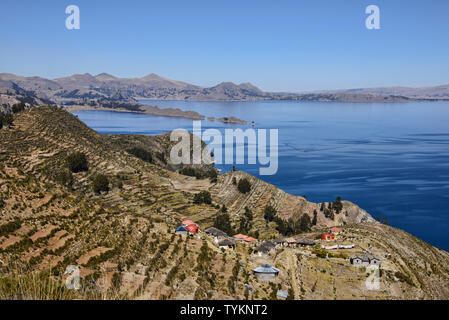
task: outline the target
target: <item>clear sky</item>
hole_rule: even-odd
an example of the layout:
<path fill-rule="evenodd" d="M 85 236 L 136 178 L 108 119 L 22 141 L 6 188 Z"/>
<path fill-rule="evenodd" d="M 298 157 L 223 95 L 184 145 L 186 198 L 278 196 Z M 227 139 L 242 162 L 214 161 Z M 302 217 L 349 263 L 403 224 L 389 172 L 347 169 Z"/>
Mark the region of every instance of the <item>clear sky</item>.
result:
<path fill-rule="evenodd" d="M 213 0 L 201 1 L 147 0 L 143 1 L 61 0 L 0 0 L 0 72 L 8 72 L 26 76 L 36 75 L 52 78 L 87 72 L 94 74 L 105 72 L 121 77 L 139 77 L 151 73 L 204 86 L 211 86 L 223 81 L 250 82 L 267 91 L 294 91 L 402 85 L 407 86 L 427 86 L 449 83 L 449 0 L 443 0 L 250 0 Z M 68 31 L 65 26 L 66 15 L 65 8 L 72 4 L 79 6 L 81 14 L 81 29 Z M 380 7 L 380 30 L 368 30 L 365 26 L 365 9 L 370 3 Z"/>

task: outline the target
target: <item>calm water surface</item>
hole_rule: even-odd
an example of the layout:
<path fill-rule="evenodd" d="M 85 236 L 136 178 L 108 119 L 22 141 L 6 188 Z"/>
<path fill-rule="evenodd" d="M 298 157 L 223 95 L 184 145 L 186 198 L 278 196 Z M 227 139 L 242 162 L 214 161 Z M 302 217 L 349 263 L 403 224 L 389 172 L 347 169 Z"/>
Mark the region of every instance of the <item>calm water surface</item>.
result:
<path fill-rule="evenodd" d="M 256 123 L 256 128 L 279 128 L 279 169 L 277 175 L 260 177 L 292 194 L 305 195 L 309 201 L 320 202 L 333 200 L 338 196 L 356 203 L 374 216 L 386 216 L 389 224 L 405 230 L 438 247 L 449 250 L 449 103 L 403 103 L 383 104 L 276 102 L 196 102 L 174 101 L 141 101 L 147 104 L 163 107 L 175 107 L 185 110 L 193 110 L 205 115 L 214 117 L 233 116 Z M 192 129 L 192 121 L 185 119 L 101 111 L 83 111 L 74 113 L 88 125 L 101 133 L 139 133 L 153 135 L 179 128 Z M 224 124 L 217 122 L 203 121 L 203 128 L 246 128 L 250 126 Z M 258 165 L 238 165 L 238 168 L 258 176 Z M 220 165 L 223 170 L 230 169 Z"/>

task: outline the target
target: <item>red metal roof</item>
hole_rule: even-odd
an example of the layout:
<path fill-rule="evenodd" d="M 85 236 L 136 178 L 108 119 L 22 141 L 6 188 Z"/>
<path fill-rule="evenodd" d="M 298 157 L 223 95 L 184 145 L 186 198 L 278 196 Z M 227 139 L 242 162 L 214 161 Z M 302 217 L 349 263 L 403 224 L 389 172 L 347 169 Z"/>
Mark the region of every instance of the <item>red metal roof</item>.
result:
<path fill-rule="evenodd" d="M 195 224 L 196 223 L 190 220 L 185 220 L 187 221 L 183 221 L 182 224 L 182 225 L 187 226 L 191 224 Z"/>
<path fill-rule="evenodd" d="M 238 234 L 233 236 L 234 238 L 241 239 L 247 242 L 250 242 L 257 241 L 257 239 L 242 234 Z"/>
<path fill-rule="evenodd" d="M 187 225 L 186 228 L 190 232 L 195 234 L 198 233 L 198 226 L 197 226 L 194 224 L 189 224 L 191 225 Z"/>

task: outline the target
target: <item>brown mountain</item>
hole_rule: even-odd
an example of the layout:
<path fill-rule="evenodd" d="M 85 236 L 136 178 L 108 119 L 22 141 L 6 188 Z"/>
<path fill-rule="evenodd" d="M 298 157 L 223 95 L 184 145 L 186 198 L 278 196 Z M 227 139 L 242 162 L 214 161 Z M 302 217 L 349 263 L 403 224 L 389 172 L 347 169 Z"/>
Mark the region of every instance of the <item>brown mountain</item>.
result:
<path fill-rule="evenodd" d="M 423 88 L 410 88 L 400 87 L 344 90 L 331 92 L 308 93 L 302 94 L 278 92 L 265 92 L 249 83 L 245 83 L 238 85 L 231 82 L 224 82 L 212 87 L 205 88 L 179 81 L 167 79 L 155 74 L 150 74 L 140 78 L 120 78 L 104 73 L 94 76 L 88 73 L 50 80 L 38 77 L 24 77 L 2 73 L 0 77 L 0 81 L 11 81 L 23 90 L 31 92 L 38 97 L 52 99 L 56 104 L 69 101 L 73 104 L 101 104 L 105 102 L 137 103 L 137 99 L 164 100 L 222 101 L 280 100 L 339 102 L 399 102 L 449 99 L 449 85 Z M 12 86 L 6 82 L 0 82 L 0 86 Z"/>

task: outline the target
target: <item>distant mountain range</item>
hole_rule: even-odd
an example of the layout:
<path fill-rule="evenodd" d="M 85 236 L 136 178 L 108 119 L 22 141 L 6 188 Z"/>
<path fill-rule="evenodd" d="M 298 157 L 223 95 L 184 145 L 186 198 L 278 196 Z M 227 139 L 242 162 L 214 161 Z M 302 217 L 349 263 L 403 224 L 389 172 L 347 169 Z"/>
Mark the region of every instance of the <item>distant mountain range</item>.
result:
<path fill-rule="evenodd" d="M 13 95 L 33 97 L 39 101 L 52 101 L 56 104 L 67 103 L 77 105 L 102 105 L 110 103 L 136 103 L 139 99 L 162 100 L 222 101 L 290 100 L 305 101 L 352 102 L 396 102 L 442 100 L 449 99 L 449 85 L 421 88 L 395 87 L 359 89 L 307 93 L 265 92 L 250 83 L 235 84 L 231 82 L 223 82 L 215 86 L 207 88 L 179 81 L 167 79 L 155 74 L 150 74 L 141 78 L 118 78 L 105 72 L 94 76 L 88 73 L 75 75 L 51 80 L 40 77 L 26 77 L 5 73 L 0 73 L 0 93 L 2 97 L 0 104 L 4 102 L 4 95 Z"/>

